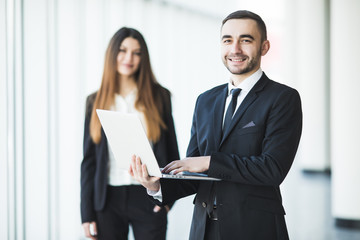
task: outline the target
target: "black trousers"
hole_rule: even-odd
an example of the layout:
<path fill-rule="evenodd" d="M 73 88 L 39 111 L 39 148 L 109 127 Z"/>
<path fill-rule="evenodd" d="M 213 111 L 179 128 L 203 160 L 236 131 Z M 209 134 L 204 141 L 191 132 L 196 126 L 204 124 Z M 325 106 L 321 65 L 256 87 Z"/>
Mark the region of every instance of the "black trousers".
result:
<path fill-rule="evenodd" d="M 131 225 L 133 230 L 134 236 L 136 240 L 166 240 L 167 218 L 167 213 L 165 207 L 156 213 L 153 212 L 154 204 L 148 199 L 145 187 L 135 185 L 129 186 L 120 186 L 118 187 L 108 186 L 107 197 L 107 201 L 105 207 L 102 211 L 98 211 L 97 214 L 98 240 L 128 240 L 129 225 Z"/>

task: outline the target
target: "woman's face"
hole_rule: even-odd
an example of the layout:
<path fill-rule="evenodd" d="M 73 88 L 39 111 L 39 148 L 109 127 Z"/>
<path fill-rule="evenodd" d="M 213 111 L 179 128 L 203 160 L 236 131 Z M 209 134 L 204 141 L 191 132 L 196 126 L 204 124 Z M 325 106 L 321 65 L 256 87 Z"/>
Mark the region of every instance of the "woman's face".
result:
<path fill-rule="evenodd" d="M 139 42 L 135 39 L 131 37 L 126 37 L 122 42 L 120 46 L 118 55 L 117 56 L 117 70 L 120 75 L 129 76 L 133 76 L 131 75 L 135 74 L 139 67 L 141 59 L 141 50 Z"/>

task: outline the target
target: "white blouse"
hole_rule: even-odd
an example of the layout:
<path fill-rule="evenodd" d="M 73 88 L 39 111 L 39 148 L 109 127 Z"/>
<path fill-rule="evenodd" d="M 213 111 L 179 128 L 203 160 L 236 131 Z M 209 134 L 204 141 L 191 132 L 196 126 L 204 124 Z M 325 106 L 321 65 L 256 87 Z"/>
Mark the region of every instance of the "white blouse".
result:
<path fill-rule="evenodd" d="M 108 177 L 108 184 L 112 186 L 136 185 L 140 184 L 133 178 L 131 176 L 128 172 L 128 170 L 121 169 L 118 167 L 119 163 L 123 159 L 115 159 L 109 144 L 108 145 L 109 154 Z M 110 110 L 114 111 L 118 111 L 124 113 L 137 113 L 144 127 L 146 124 L 145 117 L 143 113 L 138 111 L 135 107 L 135 103 L 137 94 L 137 89 L 128 94 L 125 98 L 117 94 L 115 97 L 115 103 Z M 148 129 L 145 126 L 144 129 Z"/>

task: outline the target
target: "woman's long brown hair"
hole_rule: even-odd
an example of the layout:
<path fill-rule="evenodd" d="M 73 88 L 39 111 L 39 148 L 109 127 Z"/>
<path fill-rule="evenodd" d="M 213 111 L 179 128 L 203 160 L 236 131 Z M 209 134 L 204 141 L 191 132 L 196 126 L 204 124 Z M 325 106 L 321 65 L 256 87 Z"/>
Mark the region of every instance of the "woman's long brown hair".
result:
<path fill-rule="evenodd" d="M 138 91 L 135 103 L 135 107 L 138 111 L 143 112 L 145 117 L 148 137 L 151 141 L 156 142 L 159 140 L 161 132 L 161 128 L 166 129 L 165 124 L 161 117 L 163 108 L 163 104 L 158 96 L 156 98 L 156 91 L 159 87 L 151 68 L 149 53 L 146 43 L 141 33 L 134 29 L 123 27 L 116 32 L 110 41 L 110 42 L 106 51 L 103 76 L 100 88 L 97 93 L 91 114 L 90 127 L 90 134 L 94 143 L 99 143 L 101 139 L 101 125 L 97 115 L 95 109 L 105 109 L 109 110 L 114 103 L 115 99 L 115 94 L 118 93 L 120 84 L 119 74 L 117 71 L 117 56 L 122 42 L 125 38 L 130 37 L 136 39 L 140 45 L 141 58 L 139 68 L 135 74 L 136 83 Z"/>

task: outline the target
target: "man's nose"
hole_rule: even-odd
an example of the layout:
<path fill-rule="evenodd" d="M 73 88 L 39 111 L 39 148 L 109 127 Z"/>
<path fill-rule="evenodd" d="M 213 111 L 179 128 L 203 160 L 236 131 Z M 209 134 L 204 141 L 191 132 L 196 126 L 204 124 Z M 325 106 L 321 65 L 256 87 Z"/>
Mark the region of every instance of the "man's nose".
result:
<path fill-rule="evenodd" d="M 231 47 L 232 52 L 236 53 L 240 53 L 242 52 L 242 48 L 240 42 L 238 41 L 234 41 L 232 45 L 232 49 Z"/>

